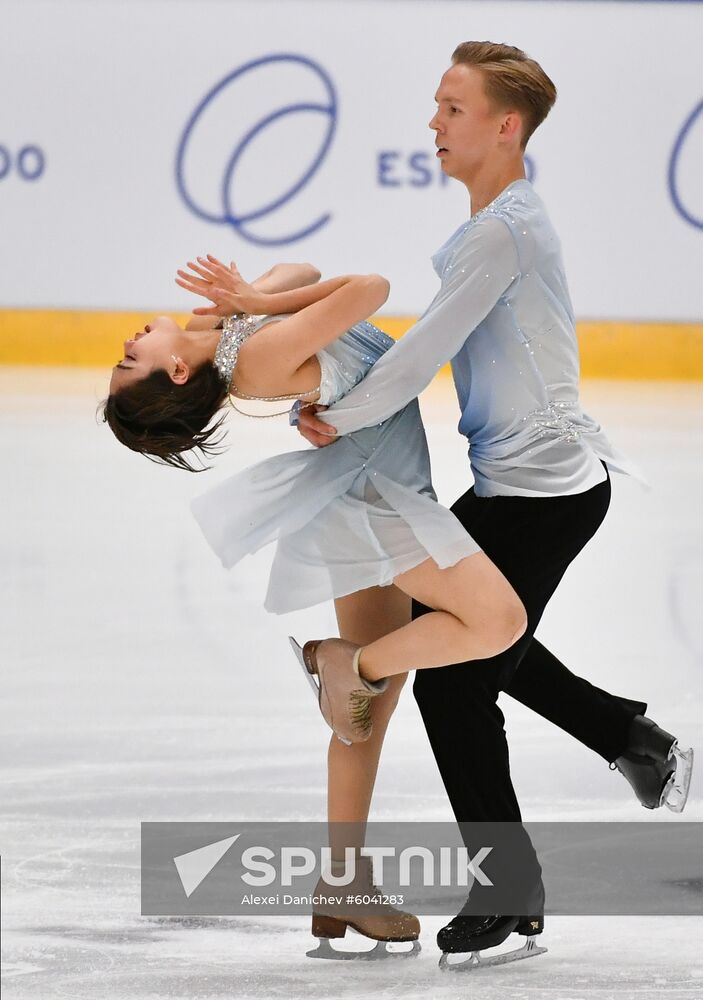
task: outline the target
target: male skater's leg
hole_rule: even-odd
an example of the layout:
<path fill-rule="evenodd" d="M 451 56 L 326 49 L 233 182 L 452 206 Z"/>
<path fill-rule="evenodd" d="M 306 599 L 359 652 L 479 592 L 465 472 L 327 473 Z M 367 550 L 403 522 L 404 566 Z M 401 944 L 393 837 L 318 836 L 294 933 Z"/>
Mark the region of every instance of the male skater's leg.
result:
<path fill-rule="evenodd" d="M 611 487 L 608 480 L 585 493 L 544 499 L 516 497 L 477 498 L 471 490 L 452 508 L 464 525 L 515 588 L 527 611 L 528 625 L 525 634 L 512 647 L 496 657 L 416 673 L 414 691 L 438 766 L 458 823 L 485 821 L 512 822 L 510 855 L 519 867 L 522 897 L 530 903 L 517 912 L 533 915 L 523 930 L 520 916 L 471 916 L 481 909 L 480 891 L 473 891 L 465 909 L 438 934 L 438 943 L 444 952 L 459 952 L 501 943 L 513 930 L 530 935 L 541 932 L 543 901 L 539 864 L 523 826 L 510 775 L 509 756 L 502 715 L 497 703 L 499 692 L 509 684 L 529 646 L 546 604 L 571 561 L 594 533 L 607 512 Z M 471 828 L 461 831 L 470 849 Z M 423 606 L 415 606 L 414 614 L 423 613 Z"/>
<path fill-rule="evenodd" d="M 477 498 L 471 490 L 451 508 L 467 529 L 515 588 L 527 611 L 528 627 L 521 639 L 498 657 L 416 673 L 414 691 L 457 821 L 521 819 L 510 778 L 508 753 L 501 712 L 496 703 L 499 691 L 508 687 L 529 646 L 545 607 L 567 567 L 600 524 L 609 504 L 610 485 L 607 481 L 582 494 L 549 498 L 500 497 Z M 623 746 L 634 709 L 628 714 L 621 705 L 612 716 L 620 715 Z M 583 727 L 586 733 L 599 730 L 601 718 Z M 422 613 L 422 606 L 414 605 L 414 614 Z"/>
<path fill-rule="evenodd" d="M 634 716 L 646 714 L 647 705 L 605 691 L 574 674 L 538 640 L 533 637 L 505 691 L 510 696 L 567 732 L 611 763 L 621 756 L 627 746 L 629 729 Z"/>
<path fill-rule="evenodd" d="M 554 498 L 476 497 L 472 488 L 452 506 L 453 512 L 514 586 L 528 612 L 528 630 L 512 648 L 494 659 L 461 665 L 459 683 L 466 681 L 475 689 L 474 707 L 466 709 L 466 697 L 459 700 L 465 710 L 479 712 L 475 730 L 490 744 L 491 797 L 496 797 L 496 783 L 503 787 L 507 770 L 507 750 L 500 746 L 505 740 L 502 714 L 495 703 L 500 688 L 548 719 L 612 762 L 625 750 L 633 718 L 646 712 L 646 704 L 611 695 L 573 674 L 533 636 L 546 605 L 569 564 L 599 526 L 609 505 L 610 487 L 609 480 L 585 493 Z M 480 800 L 490 789 L 474 783 L 475 793 L 465 786 L 474 782 L 448 777 L 452 769 L 447 760 L 444 771 L 438 758 L 457 759 L 457 753 L 435 747 L 431 730 L 437 733 L 438 742 L 451 741 L 450 725 L 443 726 L 440 718 L 448 700 L 442 697 L 443 675 L 458 668 L 451 667 L 417 673 L 414 689 L 457 819 L 482 818 Z M 467 719 L 458 732 L 465 733 L 473 724 Z M 424 613 L 421 605 L 413 604 L 413 615 Z M 493 719 L 492 736 L 486 731 L 487 720 Z"/>

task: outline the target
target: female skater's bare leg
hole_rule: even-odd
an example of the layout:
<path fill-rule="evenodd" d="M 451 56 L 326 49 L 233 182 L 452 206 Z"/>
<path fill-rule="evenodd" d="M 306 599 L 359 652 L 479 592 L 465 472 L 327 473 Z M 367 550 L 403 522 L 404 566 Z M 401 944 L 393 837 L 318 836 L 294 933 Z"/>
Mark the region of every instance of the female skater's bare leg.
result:
<path fill-rule="evenodd" d="M 365 841 L 366 824 L 382 746 L 387 727 L 407 675 L 398 672 L 372 706 L 373 734 L 366 742 L 345 746 L 334 735 L 330 742 L 328 757 L 328 807 L 332 873 L 338 876 L 346 872 L 347 848 L 354 849 L 354 879 L 345 890 L 361 897 L 377 897 L 371 861 L 360 853 Z M 375 901 L 372 905 L 340 904 L 335 900 L 340 889 L 328 885 L 323 872 L 315 891 L 318 901 L 312 914 L 312 933 L 320 939 L 343 937 L 348 924 L 360 933 L 378 941 L 417 942 L 421 927 L 417 917 L 385 903 Z M 411 604 L 408 596 L 393 586 L 372 588 L 334 601 L 341 637 L 356 644 L 375 641 L 390 629 L 398 629 L 410 622 Z M 416 954 L 420 947 L 414 943 L 407 956 Z M 332 958 L 328 945 L 320 954 Z"/>
<path fill-rule="evenodd" d="M 405 672 L 395 674 L 384 693 L 373 700 L 371 707 L 373 731 L 369 741 L 346 746 L 334 735 L 330 741 L 328 755 L 328 817 L 330 825 L 330 845 L 333 857 L 344 858 L 344 847 L 360 847 L 364 844 L 365 829 L 381 751 L 387 727 L 406 678 Z M 371 588 L 336 600 L 335 605 L 340 637 L 359 645 L 372 644 L 387 633 L 408 625 L 411 617 L 411 598 L 394 586 Z"/>
<path fill-rule="evenodd" d="M 444 666 L 471 660 L 489 658 L 509 648 L 524 633 L 527 623 L 524 606 L 508 581 L 484 553 L 479 552 L 446 569 L 440 569 L 432 558 L 395 578 L 394 585 L 407 595 L 436 610 L 402 626 L 368 644 L 364 643 L 358 663 L 361 676 L 370 681 L 405 673 L 409 670 Z"/>

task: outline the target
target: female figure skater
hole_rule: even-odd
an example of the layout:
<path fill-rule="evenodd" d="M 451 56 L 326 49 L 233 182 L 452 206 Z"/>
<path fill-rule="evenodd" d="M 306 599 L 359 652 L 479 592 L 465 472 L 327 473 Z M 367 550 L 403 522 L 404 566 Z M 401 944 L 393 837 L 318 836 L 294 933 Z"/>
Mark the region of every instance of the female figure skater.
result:
<path fill-rule="evenodd" d="M 428 453 L 416 399 L 382 424 L 342 439 L 332 449 L 289 453 L 265 461 L 234 476 L 193 502 L 194 513 L 211 545 L 227 568 L 272 540 L 278 541 L 266 602 L 267 609 L 281 614 L 334 598 L 351 611 L 341 617 L 378 618 L 379 606 L 397 628 L 384 627 L 384 636 L 350 650 L 350 641 L 327 640 L 304 651 L 308 669 L 319 676 L 321 709 L 332 729 L 347 742 L 365 742 L 372 734 L 370 704 L 389 684 L 364 680 L 364 663 L 384 666 L 383 680 L 417 670 L 496 655 L 519 638 L 525 626 L 524 608 L 511 587 L 450 512 L 437 503 L 431 486 Z M 162 316 L 125 345 L 126 357 L 114 370 L 104 416 L 122 443 L 162 461 L 189 469 L 181 453 L 196 446 L 207 452 L 218 424 L 203 429 L 227 397 L 331 403 L 342 397 L 394 342 L 364 319 L 386 301 L 389 283 L 379 275 L 345 276 L 276 293 L 262 292 L 244 281 L 236 270 L 212 258 L 189 264 L 194 274 L 179 271 L 178 284 L 215 302 L 213 307 L 193 310 L 197 316 L 227 316 L 222 329 L 194 336 Z M 409 621 L 410 597 L 438 610 L 414 622 Z M 219 379 L 211 393 L 202 390 L 206 378 Z"/>
<path fill-rule="evenodd" d="M 335 842 L 338 824 L 357 824 L 361 845 L 384 735 L 408 671 L 491 657 L 511 646 L 526 629 L 525 611 L 513 588 L 448 510 L 437 503 L 431 483 L 429 455 L 416 399 L 381 424 L 341 438 L 334 447 L 295 452 L 274 457 L 235 475 L 193 502 L 193 511 L 211 545 L 227 568 L 271 541 L 278 541 L 266 601 L 267 609 L 280 614 L 333 598 L 341 637 L 305 645 L 305 667 L 319 679 L 319 703 L 325 719 L 340 739 L 331 739 L 328 760 L 328 804 L 333 858 L 342 859 L 347 842 Z M 178 272 L 178 284 L 215 304 L 193 310 L 201 325 L 224 316 L 223 330 L 184 330 L 162 315 L 124 345 L 125 358 L 114 368 L 103 416 L 121 443 L 158 461 L 197 472 L 182 455 L 195 447 L 210 455 L 223 418 L 210 423 L 227 399 L 293 399 L 327 405 L 341 398 L 395 342 L 365 320 L 387 300 L 389 283 L 379 275 L 344 276 L 312 284 L 309 271 L 297 287 L 268 292 L 245 282 L 234 265 L 227 267 L 211 255 Z M 313 914 L 313 933 L 321 937 L 342 936 L 347 924 L 378 940 L 413 940 L 420 929 L 415 917 L 386 907 L 347 919 L 330 910 Z M 411 597 L 436 610 L 411 622 Z M 364 679 L 364 664 L 382 670 L 380 682 Z"/>

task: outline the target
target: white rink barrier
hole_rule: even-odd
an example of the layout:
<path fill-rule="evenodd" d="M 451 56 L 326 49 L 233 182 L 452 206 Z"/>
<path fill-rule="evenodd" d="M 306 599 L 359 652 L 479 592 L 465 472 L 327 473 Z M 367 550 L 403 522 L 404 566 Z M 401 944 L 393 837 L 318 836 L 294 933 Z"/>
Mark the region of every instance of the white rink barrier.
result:
<path fill-rule="evenodd" d="M 389 316 L 421 313 L 437 288 L 428 257 L 469 213 L 465 189 L 442 176 L 428 126 L 436 87 L 457 42 L 473 38 L 515 43 L 541 62 L 560 90 L 555 109 L 528 146 L 527 168 L 561 235 L 576 313 L 593 320 L 701 321 L 700 272 L 703 253 L 703 83 L 699 72 L 703 7 L 694 3 L 443 2 L 362 2 L 170 0 L 66 1 L 5 0 L 0 38 L 0 87 L 4 98 L 0 130 L 0 207 L 6 256 L 0 278 L 0 308 L 138 310 L 159 307 L 186 313 L 193 303 L 173 282 L 174 270 L 205 251 L 239 263 L 246 277 L 264 270 L 275 260 L 313 260 L 326 274 L 378 270 L 392 281 Z"/>

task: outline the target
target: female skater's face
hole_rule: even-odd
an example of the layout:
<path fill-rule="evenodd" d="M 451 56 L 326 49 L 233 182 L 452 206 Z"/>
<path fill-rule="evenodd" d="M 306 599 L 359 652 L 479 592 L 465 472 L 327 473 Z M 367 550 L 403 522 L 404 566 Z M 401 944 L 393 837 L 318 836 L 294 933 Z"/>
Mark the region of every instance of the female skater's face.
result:
<path fill-rule="evenodd" d="M 182 346 L 182 328 L 168 316 L 158 316 L 132 337 L 124 342 L 124 358 L 114 367 L 109 390 L 110 394 L 136 381 L 140 381 L 156 369 L 164 369 L 170 372 L 177 366 L 172 355 L 177 356 Z"/>
<path fill-rule="evenodd" d="M 438 105 L 437 111 L 428 126 L 436 132 L 437 155 L 441 162 L 443 171 L 450 176 L 467 183 L 472 179 L 499 145 L 506 141 L 505 123 L 508 112 L 496 108 L 486 95 L 481 71 L 471 66 L 456 64 L 443 75 L 435 99 Z M 514 136 L 509 141 L 519 141 L 519 134 L 516 140 Z"/>

